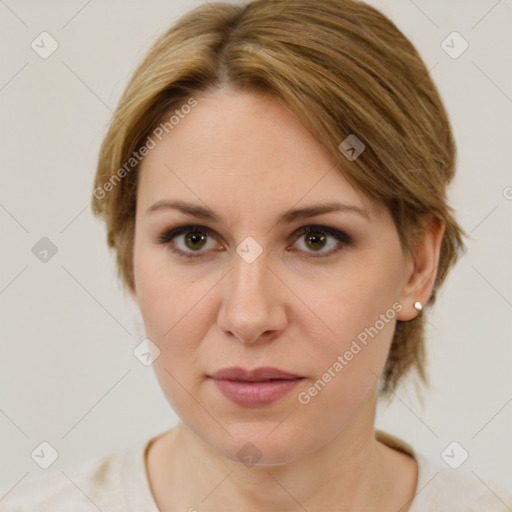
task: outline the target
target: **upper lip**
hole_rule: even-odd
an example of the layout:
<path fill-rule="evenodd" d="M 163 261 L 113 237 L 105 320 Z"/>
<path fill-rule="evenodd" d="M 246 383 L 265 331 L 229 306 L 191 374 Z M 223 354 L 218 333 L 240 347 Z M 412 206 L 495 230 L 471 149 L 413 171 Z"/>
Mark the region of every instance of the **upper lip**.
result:
<path fill-rule="evenodd" d="M 265 381 L 273 379 L 291 380 L 292 379 L 301 378 L 301 376 L 273 367 L 260 367 L 250 370 L 239 367 L 228 367 L 220 370 L 209 376 L 215 379 L 224 380 L 244 381 L 251 382 Z"/>

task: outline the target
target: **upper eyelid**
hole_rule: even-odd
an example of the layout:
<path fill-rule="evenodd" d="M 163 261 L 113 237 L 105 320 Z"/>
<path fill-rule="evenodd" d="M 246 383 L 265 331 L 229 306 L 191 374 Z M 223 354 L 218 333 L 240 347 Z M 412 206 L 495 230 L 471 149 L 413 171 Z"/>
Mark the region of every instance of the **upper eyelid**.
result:
<path fill-rule="evenodd" d="M 316 229 L 319 231 L 323 231 L 330 236 L 338 240 L 338 242 L 343 243 L 343 240 L 336 236 L 338 233 L 341 237 L 345 236 L 350 242 L 353 238 L 343 230 L 319 224 L 306 224 L 297 228 L 291 233 L 290 237 L 297 235 L 297 237 L 305 235 L 307 231 Z M 183 224 L 185 225 L 175 227 L 165 231 L 160 238 L 168 237 L 167 235 L 172 234 L 168 241 L 169 242 L 178 236 L 180 236 L 188 232 L 197 231 L 206 233 L 219 241 L 216 236 L 217 232 L 213 229 L 199 224 Z M 219 235 L 222 241 L 223 237 Z M 195 251 L 199 253 L 203 251 Z"/>

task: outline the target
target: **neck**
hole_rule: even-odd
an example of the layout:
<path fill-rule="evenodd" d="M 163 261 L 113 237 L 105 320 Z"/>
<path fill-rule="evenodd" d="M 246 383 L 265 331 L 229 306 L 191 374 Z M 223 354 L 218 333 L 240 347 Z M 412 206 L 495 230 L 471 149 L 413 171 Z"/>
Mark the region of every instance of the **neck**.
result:
<path fill-rule="evenodd" d="M 388 503 L 397 476 L 390 471 L 391 466 L 396 466 L 396 453 L 375 440 L 373 427 L 375 410 L 374 406 L 369 418 L 368 411 L 361 411 L 360 417 L 319 449 L 291 462 L 280 465 L 255 465 L 250 467 L 222 456 L 208 445 L 188 427 L 181 423 L 164 435 L 159 451 L 161 455 L 154 454 L 152 464 L 148 455 L 148 466 L 156 501 L 161 510 L 182 510 L 199 511 L 216 510 L 233 511 L 237 510 L 294 512 L 305 509 L 309 512 L 331 510 L 384 510 L 383 503 Z M 398 508 L 404 505 L 404 494 L 394 492 L 393 500 L 400 504 Z"/>

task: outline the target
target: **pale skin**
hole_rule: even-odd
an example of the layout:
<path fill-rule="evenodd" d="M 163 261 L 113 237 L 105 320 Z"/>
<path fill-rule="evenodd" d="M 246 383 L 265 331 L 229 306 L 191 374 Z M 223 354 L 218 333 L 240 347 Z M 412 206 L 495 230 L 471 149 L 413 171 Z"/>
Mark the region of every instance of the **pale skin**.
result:
<path fill-rule="evenodd" d="M 138 189 L 134 251 L 135 299 L 140 307 L 148 337 L 160 348 L 161 356 L 152 363 L 163 392 L 181 420 L 176 427 L 156 438 L 146 453 L 147 475 L 157 504 L 161 511 L 241 511 L 406 511 L 416 491 L 417 467 L 414 459 L 375 440 L 374 430 L 378 380 L 386 361 L 396 320 L 409 321 L 418 314 L 413 305 L 416 300 L 426 304 L 433 288 L 444 226 L 433 220 L 413 258 L 401 246 L 391 214 L 352 187 L 335 167 L 334 160 L 310 132 L 276 99 L 260 94 L 223 90 L 195 95 L 198 105 L 149 153 L 142 164 Z M 269 405 L 259 408 L 238 406 L 222 395 L 207 375 L 228 366 L 274 366 L 305 377 L 292 392 Z M 403 307 L 330 383 L 305 406 L 298 401 L 298 393 L 308 389 L 349 347 L 353 339 L 397 302 Z M 155 202 L 180 199 L 213 210 L 223 221 L 208 220 L 163 207 L 148 211 Z M 350 208 L 286 222 L 275 223 L 284 211 L 335 201 Z M 327 232 L 323 244 L 297 231 L 307 225 L 324 226 L 350 235 L 351 243 L 340 243 Z M 209 228 L 202 242 L 189 242 L 186 231 L 165 244 L 157 239 L 175 227 L 186 225 Z M 250 264 L 237 254 L 236 247 L 249 235 L 262 247 L 262 254 Z M 262 453 L 255 466 L 246 467 L 236 454 L 249 441 Z M 171 247 L 201 256 L 189 259 L 172 251 Z"/>

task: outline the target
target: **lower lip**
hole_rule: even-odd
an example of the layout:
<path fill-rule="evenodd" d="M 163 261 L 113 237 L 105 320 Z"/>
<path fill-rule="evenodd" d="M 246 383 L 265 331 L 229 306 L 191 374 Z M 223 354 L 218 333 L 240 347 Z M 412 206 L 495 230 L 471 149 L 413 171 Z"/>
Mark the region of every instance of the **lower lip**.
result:
<path fill-rule="evenodd" d="M 255 382 L 237 381 L 214 379 L 213 380 L 221 392 L 230 400 L 241 406 L 252 407 L 259 407 L 269 405 L 290 392 L 303 378 L 296 378 L 296 379 Z"/>

